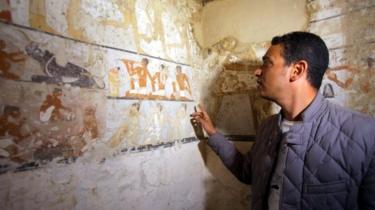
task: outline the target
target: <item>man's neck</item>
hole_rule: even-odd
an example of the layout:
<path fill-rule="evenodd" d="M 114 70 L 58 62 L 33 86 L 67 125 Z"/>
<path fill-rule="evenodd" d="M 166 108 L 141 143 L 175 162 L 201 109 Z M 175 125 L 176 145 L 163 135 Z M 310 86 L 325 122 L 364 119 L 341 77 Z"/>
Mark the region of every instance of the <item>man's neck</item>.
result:
<path fill-rule="evenodd" d="M 282 113 L 284 118 L 290 121 L 300 121 L 302 120 L 301 115 L 302 112 L 309 106 L 316 96 L 318 91 L 314 90 L 312 91 L 308 91 L 300 92 L 290 96 L 287 100 L 283 101 L 280 105 L 282 109 Z"/>

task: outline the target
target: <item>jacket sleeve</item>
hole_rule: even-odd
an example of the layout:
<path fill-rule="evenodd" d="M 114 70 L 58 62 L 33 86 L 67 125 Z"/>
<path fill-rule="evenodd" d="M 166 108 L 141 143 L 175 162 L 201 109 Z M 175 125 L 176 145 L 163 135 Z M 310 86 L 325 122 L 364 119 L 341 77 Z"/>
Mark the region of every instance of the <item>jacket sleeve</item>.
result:
<path fill-rule="evenodd" d="M 361 210 L 371 210 L 375 209 L 375 202 L 374 198 L 375 192 L 375 154 L 374 152 L 370 165 L 366 174 L 360 186 L 359 193 L 358 203 L 360 207 Z"/>
<path fill-rule="evenodd" d="M 251 151 L 245 155 L 241 154 L 236 148 L 233 143 L 229 141 L 221 134 L 217 132 L 209 138 L 208 143 L 209 145 L 220 158 L 228 169 L 242 182 L 247 184 L 251 184 L 251 163 L 252 159 L 251 155 Z"/>

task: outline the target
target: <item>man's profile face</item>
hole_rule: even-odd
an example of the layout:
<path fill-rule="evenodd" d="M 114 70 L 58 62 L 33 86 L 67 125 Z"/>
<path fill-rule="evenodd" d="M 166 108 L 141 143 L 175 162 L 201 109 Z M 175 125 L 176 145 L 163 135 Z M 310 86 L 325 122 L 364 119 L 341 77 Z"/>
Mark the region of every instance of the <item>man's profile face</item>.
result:
<path fill-rule="evenodd" d="M 285 92 L 287 86 L 289 82 L 289 72 L 290 67 L 285 66 L 285 60 L 282 55 L 283 49 L 282 45 L 278 44 L 279 45 L 271 45 L 271 46 L 263 57 L 263 65 L 254 72 L 257 78 L 257 89 L 262 97 L 274 101 L 278 101 Z"/>

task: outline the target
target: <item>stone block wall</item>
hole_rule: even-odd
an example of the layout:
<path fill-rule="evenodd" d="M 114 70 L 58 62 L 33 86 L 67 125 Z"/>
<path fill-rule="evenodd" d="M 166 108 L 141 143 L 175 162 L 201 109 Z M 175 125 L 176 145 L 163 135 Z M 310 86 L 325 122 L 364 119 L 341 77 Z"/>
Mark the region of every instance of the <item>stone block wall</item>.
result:
<path fill-rule="evenodd" d="M 326 42 L 328 46 L 330 54 L 330 63 L 321 90 L 324 95 L 334 102 L 373 116 L 375 116 L 375 77 L 374 73 L 375 51 L 375 2 L 370 0 L 360 1 L 328 0 L 314 0 L 308 2 L 308 7 L 311 18 L 309 26 L 309 31 L 319 34 Z"/>

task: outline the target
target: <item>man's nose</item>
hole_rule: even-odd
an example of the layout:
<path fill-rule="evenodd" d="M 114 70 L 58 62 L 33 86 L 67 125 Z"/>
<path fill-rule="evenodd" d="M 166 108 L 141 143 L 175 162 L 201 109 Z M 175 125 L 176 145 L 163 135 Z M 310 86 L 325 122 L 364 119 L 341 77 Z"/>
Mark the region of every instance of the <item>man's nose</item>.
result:
<path fill-rule="evenodd" d="M 260 67 L 259 67 L 255 70 L 254 74 L 256 74 L 254 75 L 258 77 L 261 76 L 262 71 Z"/>

